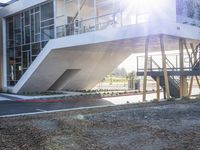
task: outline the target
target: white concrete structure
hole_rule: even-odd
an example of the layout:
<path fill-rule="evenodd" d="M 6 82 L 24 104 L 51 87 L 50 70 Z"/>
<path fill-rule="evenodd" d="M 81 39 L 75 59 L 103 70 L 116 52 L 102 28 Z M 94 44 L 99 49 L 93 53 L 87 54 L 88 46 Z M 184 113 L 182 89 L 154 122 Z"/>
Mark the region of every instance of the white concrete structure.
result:
<path fill-rule="evenodd" d="M 43 92 L 49 90 L 85 90 L 93 88 L 96 84 L 108 74 L 132 53 L 139 53 L 144 52 L 144 41 L 147 36 L 152 36 L 150 51 L 156 51 L 160 50 L 159 39 L 159 35 L 164 35 L 166 44 L 165 46 L 166 50 L 174 50 L 178 49 L 178 42 L 179 38 L 183 38 L 194 43 L 198 43 L 200 39 L 199 17 L 193 18 L 188 17 L 183 14 L 177 14 L 177 0 L 155 0 L 136 2 L 132 0 L 118 1 L 120 0 L 74 0 L 70 1 L 64 0 L 36 0 L 32 1 L 28 0 L 20 0 L 4 8 L 0 9 L 0 15 L 2 18 L 3 43 L 1 48 L 3 52 L 3 81 L 2 86 L 4 91 L 9 91 L 14 93 L 35 92 Z M 40 31 L 36 32 L 37 26 L 37 14 L 40 14 Z M 33 56 L 34 51 L 39 44 L 41 52 Z M 47 6 L 52 9 L 52 15 L 44 10 Z M 11 26 L 15 29 L 12 34 L 8 31 Z M 18 25 L 15 20 L 22 20 L 22 24 Z M 18 33 L 17 25 L 23 33 Z M 14 50 L 14 56 L 10 55 Z M 199 12 L 194 11 L 194 15 Z M 16 40 L 20 37 L 21 41 Z M 17 53 L 20 48 L 20 54 Z M 197 1 L 193 4 L 197 5 Z"/>

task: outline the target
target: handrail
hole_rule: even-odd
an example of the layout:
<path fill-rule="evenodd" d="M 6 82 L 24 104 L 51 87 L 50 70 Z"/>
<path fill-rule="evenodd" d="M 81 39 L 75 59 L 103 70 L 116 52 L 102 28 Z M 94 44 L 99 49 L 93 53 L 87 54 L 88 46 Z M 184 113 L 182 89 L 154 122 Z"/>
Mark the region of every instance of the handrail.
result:
<path fill-rule="evenodd" d="M 195 54 L 192 55 L 199 55 L 199 57 L 196 59 L 196 61 L 194 62 L 193 68 L 195 68 L 197 64 L 199 63 L 200 60 L 200 43 L 196 47 L 195 50 L 196 50 Z M 200 65 L 200 64 L 199 65 Z M 199 67 L 200 67 L 200 66 Z"/>
<path fill-rule="evenodd" d="M 148 67 L 148 71 L 161 71 L 162 69 L 162 67 L 151 57 L 153 56 L 149 56 L 148 59 L 148 63 L 151 64 L 149 68 Z M 167 70 L 170 71 L 179 71 L 180 69 L 181 68 L 175 67 L 169 59 L 167 59 L 168 66 Z M 139 67 L 139 65 L 137 65 L 137 70 L 140 71 L 144 71 L 144 69 Z M 183 70 L 189 70 L 192 68 L 188 67 L 184 67 Z M 140 58 L 145 58 L 143 56 L 139 56 L 137 57 L 138 61 L 137 61 L 138 63 Z M 172 67 L 170 67 L 171 64 Z"/>
<path fill-rule="evenodd" d="M 57 27 L 57 28 L 62 27 L 64 27 L 66 32 L 67 31 L 69 30 L 72 31 L 75 24 L 78 23 L 79 28 L 79 32 L 78 34 L 84 33 L 88 31 L 83 31 L 83 29 L 81 29 L 81 24 L 88 21 L 94 21 L 94 24 L 92 24 L 96 31 L 97 30 L 101 30 L 106 29 L 109 25 L 113 25 L 118 24 L 120 23 L 117 23 L 115 19 L 117 19 L 114 16 L 118 14 L 120 14 L 120 12 L 116 11 L 111 13 L 110 13 L 96 17 L 92 17 L 82 20 L 78 20 L 77 23 L 75 19 L 73 22 L 72 22 L 58 26 Z M 98 22 L 97 24 L 97 18 L 98 20 L 102 18 L 109 17 L 107 16 L 112 16 L 114 17 L 111 19 L 106 21 Z M 98 28 L 102 25 L 106 25 L 104 24 L 108 24 L 102 28 Z M 66 33 L 64 33 L 64 36 L 66 36 Z M 59 33 L 61 32 L 57 32 L 55 33 Z"/>
<path fill-rule="evenodd" d="M 166 63 L 168 66 L 168 67 L 172 68 L 173 71 L 175 68 L 176 68 L 171 61 L 167 58 L 166 59 Z M 170 65 L 172 66 L 169 66 Z"/>
<path fill-rule="evenodd" d="M 157 69 L 161 69 L 161 68 L 156 62 L 154 59 L 151 59 L 154 64 L 159 68 Z"/>

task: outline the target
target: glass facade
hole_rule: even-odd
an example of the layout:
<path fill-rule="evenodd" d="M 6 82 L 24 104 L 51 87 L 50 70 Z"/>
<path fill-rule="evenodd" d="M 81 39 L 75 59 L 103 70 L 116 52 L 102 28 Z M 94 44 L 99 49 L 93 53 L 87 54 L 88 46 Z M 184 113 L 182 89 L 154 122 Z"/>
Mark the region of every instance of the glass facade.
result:
<path fill-rule="evenodd" d="M 36 6 L 18 13 L 12 16 L 10 16 L 6 18 L 7 52 L 7 82 L 8 86 L 12 86 L 16 84 L 17 82 L 26 71 L 31 64 L 49 40 L 54 38 L 54 12 L 53 1 L 49 1 L 49 2 Z"/>

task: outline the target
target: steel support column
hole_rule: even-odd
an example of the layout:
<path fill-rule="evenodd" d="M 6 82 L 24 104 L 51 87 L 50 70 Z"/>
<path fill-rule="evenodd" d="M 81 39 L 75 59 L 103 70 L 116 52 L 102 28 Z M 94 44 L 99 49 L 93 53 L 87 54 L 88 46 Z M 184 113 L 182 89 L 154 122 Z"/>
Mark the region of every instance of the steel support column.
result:
<path fill-rule="evenodd" d="M 197 56 L 198 50 L 197 49 L 199 45 L 198 44 L 195 51 L 195 49 L 193 44 L 191 43 L 190 42 L 190 46 L 192 50 L 193 55 L 194 59 L 193 57 L 193 62 L 192 66 L 194 66 L 194 64 L 197 60 Z M 199 82 L 198 76 L 195 76 L 197 83 L 200 89 L 200 80 Z M 191 89 L 189 90 L 193 91 L 192 90 L 193 83 L 191 80 L 192 83 L 190 86 L 192 87 L 190 87 Z M 193 77 L 190 79 L 193 80 L 194 77 Z M 200 56 L 199 55 L 199 57 L 200 57 Z M 191 94 L 191 93 L 190 92 L 190 94 Z"/>
<path fill-rule="evenodd" d="M 160 77 L 156 77 L 156 81 L 157 93 L 157 100 L 160 101 Z"/>
<path fill-rule="evenodd" d="M 187 76 L 180 76 L 180 97 L 183 97 L 188 96 L 188 89 L 187 80 Z M 179 39 L 179 47 L 180 61 L 180 71 L 185 71 L 183 70 L 184 66 L 184 50 L 183 45 L 184 47 L 185 40 L 181 39 Z"/>
<path fill-rule="evenodd" d="M 163 35 L 160 35 L 160 42 L 162 57 L 163 68 L 164 76 L 165 86 L 166 94 L 167 98 L 170 98 L 170 93 L 169 80 L 167 70 L 166 61 L 166 57 L 164 45 Z"/>
<path fill-rule="evenodd" d="M 147 72 L 148 58 L 149 43 L 149 37 L 147 37 L 145 43 L 145 56 L 144 69 L 144 73 L 143 88 L 143 102 L 146 102 L 146 96 L 147 82 Z"/>

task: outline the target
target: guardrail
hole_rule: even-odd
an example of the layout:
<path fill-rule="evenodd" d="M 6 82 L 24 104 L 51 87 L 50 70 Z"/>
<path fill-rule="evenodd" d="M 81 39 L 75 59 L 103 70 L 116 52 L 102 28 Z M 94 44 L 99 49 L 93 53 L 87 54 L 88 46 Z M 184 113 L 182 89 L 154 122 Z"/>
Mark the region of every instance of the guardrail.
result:
<path fill-rule="evenodd" d="M 168 71 L 193 71 L 193 67 L 188 60 L 188 57 L 185 57 L 184 61 L 184 65 L 183 70 L 181 67 L 180 69 L 179 55 L 174 55 L 172 56 L 171 54 L 170 58 L 168 57 L 166 58 L 167 70 Z M 159 71 L 163 71 L 162 65 L 162 61 L 161 56 L 156 55 L 154 56 L 149 56 L 148 59 L 148 63 L 147 70 L 148 72 Z M 137 72 L 144 72 L 144 61 L 145 57 L 143 56 L 138 56 L 137 59 Z M 200 61 L 200 58 L 197 59 Z M 196 62 L 198 63 L 198 61 Z M 199 65 L 199 69 L 200 67 Z M 200 63 L 199 64 L 200 65 Z"/>

